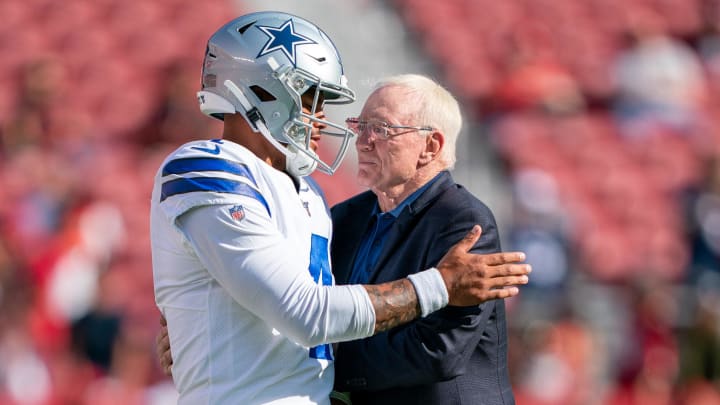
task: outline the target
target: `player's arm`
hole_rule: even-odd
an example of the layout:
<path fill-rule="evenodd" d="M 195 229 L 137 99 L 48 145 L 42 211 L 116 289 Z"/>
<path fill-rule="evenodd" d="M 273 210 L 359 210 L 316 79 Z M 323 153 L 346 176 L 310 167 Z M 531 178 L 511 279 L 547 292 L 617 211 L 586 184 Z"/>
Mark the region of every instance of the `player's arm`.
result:
<path fill-rule="evenodd" d="M 494 299 L 510 297 L 518 293 L 517 285 L 527 284 L 527 275 L 530 271 L 530 266 L 518 263 L 524 259 L 524 254 L 519 252 L 498 253 L 481 255 L 473 254 L 468 252 L 480 236 L 480 229 L 476 226 L 459 242 L 451 248 L 438 265 L 436 274 L 450 297 L 447 302 L 451 305 L 466 306 Z M 372 334 L 387 330 L 395 326 L 409 322 L 422 314 L 421 305 L 413 282 L 408 279 L 403 279 L 383 284 L 361 286 L 367 293 L 369 303 L 374 314 Z M 172 363 L 169 342 L 164 336 L 168 331 L 163 327 L 157 339 L 157 351 L 165 371 L 169 375 Z M 352 286 L 321 287 L 342 294 L 341 289 Z M 278 311 L 277 306 L 273 306 L 265 314 L 270 317 Z M 257 308 L 258 314 L 268 307 L 261 303 Z M 250 295 L 249 303 L 257 302 L 256 295 Z M 331 335 L 324 342 L 337 341 Z M 345 315 L 349 318 L 355 318 L 351 311 Z M 353 308 L 342 307 L 347 311 Z M 250 286 L 250 291 L 257 288 Z"/>
<path fill-rule="evenodd" d="M 526 284 L 530 267 L 517 262 L 524 260 L 523 253 L 501 253 L 485 255 L 467 253 L 480 235 L 480 228 L 476 227 L 448 252 L 439 263 L 436 270 L 430 270 L 428 279 L 411 281 L 407 279 L 376 285 L 319 287 L 308 277 L 302 277 L 307 271 L 296 271 L 291 275 L 283 274 L 294 265 L 277 239 L 272 243 L 263 245 L 260 241 L 267 238 L 254 235 L 250 250 L 260 254 L 248 254 L 247 248 L 240 247 L 224 233 L 234 234 L 237 230 L 217 231 L 233 220 L 218 217 L 210 212 L 220 208 L 209 207 L 189 213 L 180 223 L 190 242 L 203 257 L 202 261 L 209 267 L 220 268 L 218 279 L 241 305 L 245 306 L 282 332 L 308 346 L 329 342 L 362 338 L 410 321 L 430 310 L 416 292 L 415 284 L 430 284 L 430 289 L 439 295 L 448 294 L 448 303 L 452 305 L 472 305 L 479 302 L 516 295 L 518 291 L 514 285 Z M 165 370 L 169 375 L 172 362 L 169 343 L 163 336 L 168 332 L 164 327 L 157 339 L 157 350 Z M 273 259 L 267 266 L 253 265 L 252 259 L 267 256 Z M 434 305 L 443 306 L 441 297 Z M 430 296 L 430 306 L 434 296 L 420 289 Z M 358 288 L 366 293 L 357 295 Z M 289 291 L 294 298 L 287 300 Z M 236 237 L 243 238 L 241 233 Z"/>
<path fill-rule="evenodd" d="M 521 253 L 505 253 L 482 257 L 467 253 L 481 233 L 478 227 L 452 248 L 434 269 L 419 273 L 412 278 L 379 285 L 322 287 L 313 282 L 307 269 L 299 268 L 301 260 L 279 233 L 267 214 L 266 208 L 255 200 L 248 198 L 244 207 L 248 214 L 239 222 L 229 215 L 229 206 L 212 206 L 200 207 L 185 214 L 178 220 L 178 224 L 197 253 L 204 266 L 238 303 L 265 320 L 269 324 L 300 343 L 309 346 L 325 343 L 361 338 L 409 321 L 447 305 L 473 305 L 492 299 L 510 297 L 519 291 L 513 286 L 526 283 L 529 266 L 516 263 L 524 258 Z"/>

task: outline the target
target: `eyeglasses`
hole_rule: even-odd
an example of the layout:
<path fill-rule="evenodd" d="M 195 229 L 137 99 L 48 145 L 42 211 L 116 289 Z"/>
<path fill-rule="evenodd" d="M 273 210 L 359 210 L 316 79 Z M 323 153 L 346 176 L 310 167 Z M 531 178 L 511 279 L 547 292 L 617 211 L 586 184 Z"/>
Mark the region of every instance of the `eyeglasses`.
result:
<path fill-rule="evenodd" d="M 388 139 L 395 136 L 401 135 L 411 131 L 407 131 L 396 133 L 391 133 L 389 129 L 402 129 L 422 131 L 432 131 L 435 129 L 430 126 L 414 126 L 390 125 L 385 122 L 372 120 L 368 121 L 352 117 L 354 118 L 347 118 L 345 122 L 350 129 L 358 135 L 368 130 L 377 138 L 382 139 Z"/>

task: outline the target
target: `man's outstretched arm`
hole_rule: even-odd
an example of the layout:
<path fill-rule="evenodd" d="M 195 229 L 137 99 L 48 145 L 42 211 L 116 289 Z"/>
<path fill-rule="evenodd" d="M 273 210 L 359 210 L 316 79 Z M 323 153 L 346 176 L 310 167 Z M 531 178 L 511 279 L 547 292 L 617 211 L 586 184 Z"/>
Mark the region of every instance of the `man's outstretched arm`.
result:
<path fill-rule="evenodd" d="M 479 255 L 469 251 L 481 235 L 480 226 L 475 226 L 463 239 L 452 247 L 441 260 L 435 270 L 426 270 L 425 278 L 412 280 L 408 278 L 376 285 L 363 285 L 375 313 L 374 334 L 408 322 L 445 305 L 464 306 L 477 305 L 488 300 L 509 298 L 518 294 L 518 285 L 527 284 L 531 266 L 519 263 L 525 259 L 525 255 L 520 252 L 499 253 Z M 161 319 L 161 329 L 156 341 L 156 347 L 161 365 L 166 374 L 171 375 L 172 358 L 165 319 Z M 420 290 L 416 289 L 416 285 L 423 286 Z"/>
<path fill-rule="evenodd" d="M 430 305 L 441 306 L 447 305 L 460 306 L 478 305 L 486 301 L 511 297 L 519 293 L 518 285 L 527 284 L 531 265 L 519 263 L 526 258 L 523 252 L 505 252 L 480 255 L 469 252 L 482 234 L 480 227 L 476 225 L 464 238 L 450 249 L 438 264 L 437 269 L 447 291 L 447 302 L 431 302 Z M 414 283 L 408 277 L 397 281 L 374 285 L 364 285 L 372 303 L 376 317 L 374 334 L 411 321 L 421 315 L 423 310 L 419 296 L 423 294 L 440 294 L 442 291 L 430 291 L 416 290 Z M 425 308 L 426 313 L 440 308 Z M 443 287 L 437 284 L 431 287 Z"/>

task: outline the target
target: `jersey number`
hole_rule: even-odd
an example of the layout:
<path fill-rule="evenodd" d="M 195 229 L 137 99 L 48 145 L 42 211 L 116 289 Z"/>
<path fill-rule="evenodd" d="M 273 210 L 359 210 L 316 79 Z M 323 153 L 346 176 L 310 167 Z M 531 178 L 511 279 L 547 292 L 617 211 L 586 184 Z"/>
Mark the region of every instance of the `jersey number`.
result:
<path fill-rule="evenodd" d="M 318 235 L 313 234 L 311 241 L 310 263 L 309 270 L 311 275 L 316 283 L 321 280 L 321 285 L 332 285 L 332 277 L 330 269 L 330 265 L 328 255 L 328 239 Z M 310 349 L 310 357 L 320 359 L 333 360 L 332 351 L 330 344 L 324 344 Z"/>

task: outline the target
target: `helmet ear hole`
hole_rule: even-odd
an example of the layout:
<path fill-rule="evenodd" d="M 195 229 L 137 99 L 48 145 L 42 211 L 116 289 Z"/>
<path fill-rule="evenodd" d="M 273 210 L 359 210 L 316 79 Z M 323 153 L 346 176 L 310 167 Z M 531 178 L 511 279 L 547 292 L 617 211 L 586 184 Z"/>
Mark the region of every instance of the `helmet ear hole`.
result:
<path fill-rule="evenodd" d="M 253 85 L 249 87 L 252 92 L 263 102 L 264 102 L 274 101 L 278 99 L 269 92 L 263 88 L 259 86 L 255 85 Z"/>

